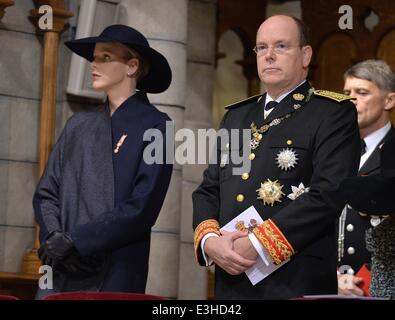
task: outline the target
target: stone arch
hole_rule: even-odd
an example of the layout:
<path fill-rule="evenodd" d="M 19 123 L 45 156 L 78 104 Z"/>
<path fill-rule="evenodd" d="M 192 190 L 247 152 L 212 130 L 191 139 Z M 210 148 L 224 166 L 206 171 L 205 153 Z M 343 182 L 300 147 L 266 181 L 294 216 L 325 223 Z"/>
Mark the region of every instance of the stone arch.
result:
<path fill-rule="evenodd" d="M 218 127 L 220 121 L 226 110 L 223 108 L 227 105 L 236 101 L 246 98 L 248 94 L 248 85 L 247 80 L 243 74 L 244 72 L 242 64 L 239 62 L 244 60 L 245 50 L 245 45 L 238 32 L 231 29 L 222 33 L 217 43 L 218 49 L 218 56 L 215 74 L 215 78 L 213 98 L 213 126 Z"/>

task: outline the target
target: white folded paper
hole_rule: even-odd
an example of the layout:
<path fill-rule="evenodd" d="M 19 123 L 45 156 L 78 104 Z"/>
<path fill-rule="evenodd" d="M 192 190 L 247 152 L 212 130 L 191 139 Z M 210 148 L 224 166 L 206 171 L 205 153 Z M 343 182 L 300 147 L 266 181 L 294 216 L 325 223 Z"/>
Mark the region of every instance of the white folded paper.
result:
<path fill-rule="evenodd" d="M 273 260 L 264 248 L 260 244 L 256 238 L 252 233 L 254 227 L 262 223 L 263 221 L 259 214 L 253 206 L 251 206 L 236 217 L 220 229 L 230 232 L 234 232 L 238 230 L 243 230 L 248 229 L 250 239 L 252 243 L 257 251 L 259 255 L 256 264 L 252 267 L 245 271 L 246 274 L 253 285 L 255 285 L 264 279 L 276 270 L 282 266 L 289 261 L 289 259 L 278 265 L 274 264 Z"/>

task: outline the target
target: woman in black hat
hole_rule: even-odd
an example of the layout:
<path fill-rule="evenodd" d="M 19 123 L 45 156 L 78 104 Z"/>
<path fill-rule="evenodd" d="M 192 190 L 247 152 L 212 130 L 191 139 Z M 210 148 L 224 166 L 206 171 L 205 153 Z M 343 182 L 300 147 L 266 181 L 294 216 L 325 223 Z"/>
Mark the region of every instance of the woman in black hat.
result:
<path fill-rule="evenodd" d="M 112 25 L 104 30 L 99 36 L 75 40 L 65 43 L 73 52 L 91 61 L 92 81 L 93 88 L 107 93 L 107 103 L 92 110 L 76 113 L 68 121 L 50 156 L 44 173 L 37 187 L 33 200 L 36 219 L 40 227 L 40 242 L 39 256 L 43 263 L 53 267 L 53 288 L 40 288 L 36 297 L 41 298 L 51 293 L 70 291 L 95 291 L 144 292 L 147 278 L 151 228 L 156 221 L 167 191 L 173 166 L 165 163 L 165 140 L 166 122 L 171 120 L 166 114 L 159 111 L 149 103 L 146 93 L 161 93 L 169 87 L 171 80 L 171 70 L 165 57 L 150 47 L 145 37 L 135 29 L 122 25 Z M 154 131 L 161 134 L 163 140 L 156 150 L 161 154 L 155 154 L 155 162 L 144 151 L 149 142 L 144 135 Z"/>

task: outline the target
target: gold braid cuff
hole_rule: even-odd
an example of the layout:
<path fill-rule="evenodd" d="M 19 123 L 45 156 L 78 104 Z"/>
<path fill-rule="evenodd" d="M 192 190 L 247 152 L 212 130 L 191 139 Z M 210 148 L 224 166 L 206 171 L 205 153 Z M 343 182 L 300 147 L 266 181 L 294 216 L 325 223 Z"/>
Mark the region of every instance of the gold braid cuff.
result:
<path fill-rule="evenodd" d="M 270 218 L 261 224 L 256 227 L 253 232 L 261 244 L 267 251 L 269 253 L 275 264 L 279 264 L 286 260 L 294 254 L 294 249 L 280 230 Z"/>
<path fill-rule="evenodd" d="M 200 223 L 196 228 L 194 232 L 194 246 L 196 259 L 198 260 L 198 252 L 200 243 L 204 236 L 209 233 L 214 233 L 220 236 L 219 225 L 218 221 L 217 221 L 213 219 L 208 219 L 210 220 L 205 220 Z"/>

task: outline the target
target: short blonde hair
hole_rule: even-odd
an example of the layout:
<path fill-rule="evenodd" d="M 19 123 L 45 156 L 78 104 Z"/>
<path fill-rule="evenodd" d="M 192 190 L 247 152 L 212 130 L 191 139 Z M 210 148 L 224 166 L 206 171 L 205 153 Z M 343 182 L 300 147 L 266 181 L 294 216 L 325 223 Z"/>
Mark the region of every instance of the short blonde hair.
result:
<path fill-rule="evenodd" d="M 141 56 L 136 50 L 127 45 L 123 44 L 123 47 L 125 47 L 125 53 L 124 57 L 127 61 L 131 59 L 135 59 L 139 60 L 139 65 L 138 69 L 135 74 L 137 82 L 147 75 L 149 70 L 149 65 L 148 61 Z"/>

